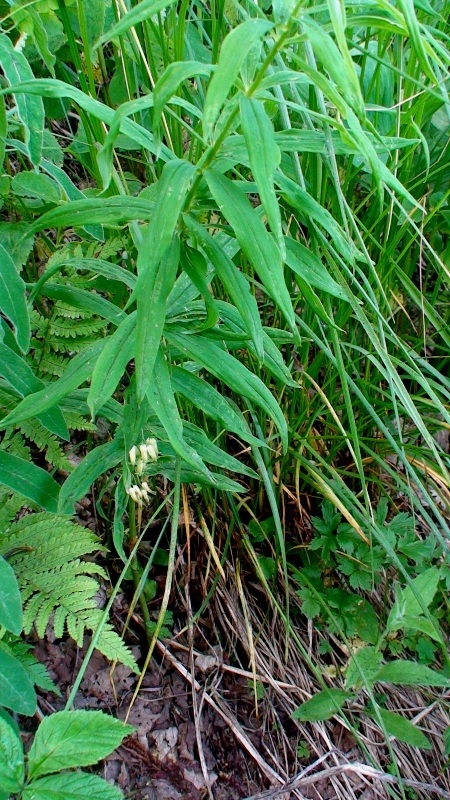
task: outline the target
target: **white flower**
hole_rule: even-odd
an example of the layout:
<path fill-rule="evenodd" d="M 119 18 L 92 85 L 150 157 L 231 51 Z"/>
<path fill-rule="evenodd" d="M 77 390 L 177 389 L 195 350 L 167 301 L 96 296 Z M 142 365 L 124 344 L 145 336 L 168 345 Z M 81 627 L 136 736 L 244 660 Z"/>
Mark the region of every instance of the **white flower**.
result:
<path fill-rule="evenodd" d="M 145 463 L 142 459 L 138 459 L 136 465 L 136 474 L 140 477 L 143 473 L 145 465 Z"/>
<path fill-rule="evenodd" d="M 147 454 L 150 461 L 155 462 L 158 457 L 158 448 L 157 444 L 156 439 L 152 438 L 147 438 L 145 443 L 146 447 Z"/>
<path fill-rule="evenodd" d="M 137 485 L 133 485 L 127 489 L 127 493 L 135 503 L 140 504 L 142 504 L 142 493 L 140 489 Z"/>
<path fill-rule="evenodd" d="M 138 449 L 135 445 L 130 449 L 129 454 L 129 460 L 131 465 L 134 466 L 136 463 L 136 458 L 138 453 Z"/>
<path fill-rule="evenodd" d="M 141 457 L 142 461 L 147 464 L 148 459 L 148 455 L 147 448 L 145 444 L 140 444 L 139 446 L 139 450 Z"/>

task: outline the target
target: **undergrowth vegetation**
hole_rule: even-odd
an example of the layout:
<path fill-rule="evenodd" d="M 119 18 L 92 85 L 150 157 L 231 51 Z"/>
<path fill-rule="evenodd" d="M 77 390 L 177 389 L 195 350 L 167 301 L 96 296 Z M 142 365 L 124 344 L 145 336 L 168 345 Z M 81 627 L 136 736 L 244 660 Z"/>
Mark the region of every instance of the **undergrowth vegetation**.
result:
<path fill-rule="evenodd" d="M 360 732 L 360 720 L 368 715 L 380 731 L 395 798 L 411 796 L 396 762 L 391 738 L 417 749 L 435 747 L 409 714 L 387 708 L 396 686 L 426 687 L 425 704 L 444 703 L 450 684 L 448 593 L 450 586 L 449 523 L 449 277 L 450 273 L 448 3 L 443 0 L 368 0 L 364 2 L 142 0 L 134 5 L 123 0 L 1 0 L 0 187 L 0 484 L 0 705 L 15 713 L 33 715 L 36 705 L 35 685 L 49 689 L 49 680 L 25 641 L 27 634 L 71 636 L 81 645 L 86 629 L 93 637 L 64 713 L 68 715 L 93 648 L 140 671 L 139 687 L 159 635 L 170 635 L 170 597 L 183 513 L 198 517 L 218 581 L 234 552 L 265 590 L 270 610 L 284 621 L 286 641 L 315 682 L 316 691 L 293 715 L 304 725 L 339 716 L 353 733 L 369 766 L 375 764 Z M 17 723 L 2 710 L 0 748 L 9 766 L 0 769 L 0 797 L 64 798 L 63 781 L 73 781 L 71 797 L 117 797 L 117 790 L 79 771 L 61 779 L 58 770 L 95 763 L 122 740 L 117 732 L 86 763 L 66 754 L 44 771 L 36 767 L 42 727 L 38 729 L 25 773 Z M 137 603 L 148 638 L 147 658 L 139 666 L 108 620 L 115 595 L 132 581 L 130 617 Z M 108 553 L 121 559 L 123 569 L 105 608 L 98 608 L 98 586 L 108 578 Z M 92 495 L 106 540 L 79 524 L 80 501 Z M 156 621 L 147 606 L 157 592 L 152 563 L 167 563 L 167 577 Z M 156 519 L 161 531 L 148 557 L 138 547 Z M 443 730 L 436 756 L 444 770 L 450 736 Z M 54 741 L 73 723 L 54 715 Z M 306 628 L 316 637 L 313 649 L 305 644 Z M 339 668 L 332 654 L 347 653 Z"/>

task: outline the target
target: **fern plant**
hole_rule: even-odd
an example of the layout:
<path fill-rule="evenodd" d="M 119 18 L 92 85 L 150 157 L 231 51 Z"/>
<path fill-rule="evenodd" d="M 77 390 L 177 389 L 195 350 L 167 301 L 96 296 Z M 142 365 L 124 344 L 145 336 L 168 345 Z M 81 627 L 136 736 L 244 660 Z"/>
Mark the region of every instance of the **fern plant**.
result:
<path fill-rule="evenodd" d="M 98 564 L 85 560 L 83 557 L 101 549 L 98 538 L 88 529 L 75 524 L 66 517 L 45 512 L 27 515 L 13 522 L 0 533 L 0 555 L 6 555 L 17 576 L 23 601 L 23 628 L 25 633 L 29 633 L 34 624 L 41 639 L 50 623 L 56 637 L 61 638 L 66 631 L 82 647 L 85 631 L 96 631 L 102 616 L 102 610 L 98 607 L 96 596 L 99 589 L 98 577 L 107 577 L 103 568 Z M 98 639 L 97 647 L 108 659 L 120 661 L 136 671 L 136 663 L 130 651 L 110 625 L 105 624 Z"/>

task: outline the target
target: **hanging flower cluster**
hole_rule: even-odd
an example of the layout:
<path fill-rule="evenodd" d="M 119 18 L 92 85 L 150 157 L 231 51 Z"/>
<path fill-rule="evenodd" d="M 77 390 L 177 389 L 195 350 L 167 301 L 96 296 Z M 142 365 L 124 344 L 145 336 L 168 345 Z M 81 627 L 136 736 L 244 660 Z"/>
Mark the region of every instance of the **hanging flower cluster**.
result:
<path fill-rule="evenodd" d="M 147 438 L 145 442 L 131 448 L 129 452 L 129 459 L 131 466 L 135 468 L 135 472 L 138 477 L 142 476 L 145 466 L 149 462 L 156 462 L 158 455 L 158 448 L 156 439 L 152 438 Z M 147 482 L 143 481 L 140 486 L 136 484 L 132 485 L 126 490 L 131 499 L 140 506 L 149 502 L 149 496 L 152 492 Z"/>

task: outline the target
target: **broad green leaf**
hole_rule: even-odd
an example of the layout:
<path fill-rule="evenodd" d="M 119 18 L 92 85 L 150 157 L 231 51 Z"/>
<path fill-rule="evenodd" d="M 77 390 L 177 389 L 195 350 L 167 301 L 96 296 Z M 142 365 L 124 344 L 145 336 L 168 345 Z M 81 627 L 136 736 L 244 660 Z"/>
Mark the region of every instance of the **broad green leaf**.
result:
<path fill-rule="evenodd" d="M 93 372 L 96 360 L 108 340 L 106 337 L 97 341 L 83 350 L 71 360 L 62 377 L 58 380 L 48 385 L 42 390 L 24 398 L 13 411 L 8 414 L 0 423 L 0 429 L 16 424 L 40 414 L 55 405 L 90 378 Z"/>
<path fill-rule="evenodd" d="M 24 754 L 21 740 L 12 727 L 4 719 L 0 718 L 0 790 L 9 793 L 17 793 L 21 791 L 24 780 Z"/>
<path fill-rule="evenodd" d="M 187 161 L 175 160 L 166 164 L 158 183 L 156 200 L 152 218 L 140 247 L 137 262 L 138 280 L 131 299 L 137 298 L 136 353 L 137 397 L 142 400 L 151 379 L 151 373 L 165 319 L 167 298 L 175 280 L 179 254 L 179 240 L 173 238 L 195 167 Z"/>
<path fill-rule="evenodd" d="M 276 239 L 283 257 L 285 257 L 285 248 L 281 220 L 281 216 L 273 181 L 274 174 L 280 162 L 281 154 L 278 146 L 275 141 L 273 126 L 262 101 L 241 95 L 240 102 L 241 121 L 245 140 L 249 156 L 251 169 L 258 188 L 258 192 L 272 232 Z"/>
<path fill-rule="evenodd" d="M 35 781 L 38 777 L 56 772 L 60 770 L 92 765 L 105 758 L 120 745 L 124 738 L 133 733 L 133 728 L 117 719 L 107 715 L 100 711 L 79 711 L 62 711 L 54 713 L 44 719 L 39 726 L 28 756 L 28 779 Z"/>
<path fill-rule="evenodd" d="M 432 601 L 436 593 L 441 576 L 440 570 L 434 566 L 420 573 L 405 589 L 396 586 L 396 600 L 389 614 L 386 626 L 388 630 L 394 631 L 407 627 L 412 627 L 418 630 L 422 630 L 436 640 L 440 641 L 438 631 L 434 629 L 430 621 L 423 618 L 423 606 L 428 607 Z M 421 598 L 423 604 L 418 601 L 417 596 Z M 427 630 L 423 630 L 422 621 Z"/>
<path fill-rule="evenodd" d="M 16 391 L 23 397 L 45 388 L 45 383 L 36 377 L 31 368 L 24 359 L 4 344 L 0 342 L 0 375 L 5 378 Z M 70 438 L 66 423 L 60 409 L 56 405 L 48 411 L 44 412 L 37 417 L 44 426 L 50 431 L 66 441 Z"/>
<path fill-rule="evenodd" d="M 247 258 L 254 268 L 268 294 L 280 308 L 293 332 L 297 335 L 297 330 L 294 313 L 289 293 L 284 278 L 281 254 L 274 240 L 265 228 L 260 218 L 255 212 L 246 196 L 231 180 L 211 170 L 205 173 L 206 180 L 221 212 L 233 228 L 241 248 Z"/>
<path fill-rule="evenodd" d="M 372 685 L 375 677 L 379 671 L 382 661 L 382 654 L 377 651 L 375 647 L 366 646 L 353 653 L 346 672 L 346 685 L 348 688 L 368 686 Z"/>
<path fill-rule="evenodd" d="M 432 750 L 432 745 L 428 738 L 411 722 L 405 717 L 396 713 L 379 708 L 378 711 L 388 734 L 412 746 L 427 750 Z"/>
<path fill-rule="evenodd" d="M 314 253 L 299 242 L 286 236 L 286 262 L 292 271 L 298 275 L 307 283 L 313 287 L 342 300 L 348 300 L 347 296 L 342 288 L 331 276 L 326 268 L 320 260 Z"/>
<path fill-rule="evenodd" d="M 19 116 L 25 128 L 24 139 L 30 159 L 35 166 L 39 166 L 42 154 L 43 134 L 45 123 L 44 109 L 41 97 L 16 93 L 15 100 Z M 19 83 L 25 81 L 35 82 L 34 75 L 23 53 L 15 49 L 11 41 L 7 35 L 3 33 L 0 37 L 0 62 L 5 75 L 10 85 L 15 87 Z"/>
<path fill-rule="evenodd" d="M 229 401 L 224 397 L 208 382 L 180 367 L 175 367 L 172 371 L 172 385 L 175 391 L 181 394 L 208 416 L 217 421 L 227 430 L 233 432 L 244 441 L 259 447 L 264 446 L 263 442 L 252 435 L 240 411 L 234 410 Z"/>
<path fill-rule="evenodd" d="M 112 395 L 123 375 L 128 364 L 132 360 L 135 349 L 135 332 L 137 312 L 133 312 L 124 319 L 115 332 L 107 341 L 96 363 L 93 373 L 87 401 L 93 419 Z"/>
<path fill-rule="evenodd" d="M 166 334 L 167 340 L 179 350 L 181 354 L 194 360 L 226 384 L 237 394 L 247 398 L 265 411 L 274 421 L 279 431 L 284 448 L 287 448 L 287 427 L 285 418 L 278 404 L 269 390 L 256 375 L 251 372 L 241 363 L 227 352 L 216 345 L 200 336 L 191 335 L 181 335 L 168 330 Z"/>
<path fill-rule="evenodd" d="M 53 181 L 47 175 L 30 172 L 21 172 L 15 175 L 11 183 L 11 189 L 16 196 L 27 197 L 39 199 L 46 203 L 59 204 L 61 198 L 57 187 Z"/>
<path fill-rule="evenodd" d="M 88 40 L 90 47 L 93 47 L 97 39 L 102 35 L 105 21 L 106 0 L 83 0 L 83 4 Z"/>
<path fill-rule="evenodd" d="M 309 700 L 303 703 L 292 713 L 292 718 L 306 722 L 323 721 L 331 718 L 340 712 L 348 699 L 352 697 L 351 693 L 338 689 L 324 689 L 316 694 Z"/>
<path fill-rule="evenodd" d="M 16 658 L 0 644 L 0 706 L 10 709 L 16 713 L 31 716 L 35 713 L 36 707 L 36 693 L 28 675 L 25 669 L 17 658 Z"/>
<path fill-rule="evenodd" d="M 97 42 L 93 45 L 93 49 L 100 47 L 105 43 L 122 35 L 132 27 L 155 15 L 160 11 L 171 6 L 176 0 L 143 0 L 129 11 L 111 28 L 101 36 Z"/>
<path fill-rule="evenodd" d="M 415 662 L 404 660 L 396 660 L 382 666 L 375 678 L 378 681 L 389 683 L 411 686 L 433 686 L 448 687 L 450 684 L 450 678 L 440 672 L 435 671 L 424 665 Z"/>
<path fill-rule="evenodd" d="M 217 67 L 208 87 L 203 113 L 203 135 L 205 139 L 209 139 L 222 107 L 235 81 L 247 55 L 255 43 L 265 35 L 273 26 L 270 22 L 263 20 L 249 19 L 236 27 L 227 35 L 222 45 Z"/>
<path fill-rule="evenodd" d="M 185 61 L 183 62 L 175 62 L 168 65 L 157 81 L 153 91 L 153 131 L 156 133 L 159 127 L 163 111 L 166 104 L 184 81 L 197 76 L 208 76 L 213 68 L 213 66 L 205 63 L 194 61 Z"/>
<path fill-rule="evenodd" d="M 109 470 L 113 468 L 122 460 L 124 453 L 123 439 L 120 435 L 116 438 L 91 450 L 79 464 L 66 480 L 61 489 L 58 504 L 58 512 L 65 514 L 72 514 L 74 505 L 79 500 L 86 494 L 96 479 Z"/>
<path fill-rule="evenodd" d="M 159 349 L 156 359 L 153 379 L 147 392 L 147 397 L 152 408 L 165 430 L 171 445 L 176 453 L 196 470 L 204 475 L 210 483 L 215 484 L 213 475 L 203 462 L 198 453 L 188 444 L 183 435 L 183 423 L 179 413 L 171 384 L 169 370 L 163 354 Z"/>
<path fill-rule="evenodd" d="M 0 555 L 0 625 L 18 636 L 22 631 L 23 618 L 22 613 L 22 605 L 20 592 L 17 580 L 14 571 L 8 562 Z"/>
<path fill-rule="evenodd" d="M 227 254 L 225 250 L 208 231 L 192 217 L 185 215 L 184 219 L 189 232 L 197 241 L 211 262 L 218 277 L 225 289 L 227 294 L 238 310 L 245 326 L 254 344 L 259 359 L 264 360 L 263 334 L 257 302 L 250 290 L 249 282 L 241 271 Z"/>
<path fill-rule="evenodd" d="M 44 777 L 34 781 L 25 787 L 22 793 L 22 800 L 123 800 L 123 794 L 120 789 L 98 776 L 82 772 L 58 774 Z"/>
<path fill-rule="evenodd" d="M 56 511 L 60 486 L 45 470 L 28 461 L 4 451 L 0 449 L 0 483 L 17 493 L 36 503 L 47 511 Z"/>
<path fill-rule="evenodd" d="M 15 265 L 11 257 L 0 242 L 0 309 L 11 322 L 14 326 L 16 339 L 20 348 L 24 353 L 28 350 L 30 335 L 30 329 L 24 282 L 18 273 Z"/>

